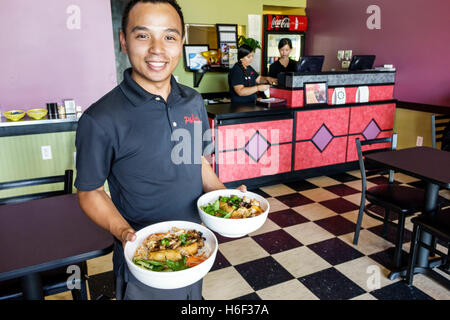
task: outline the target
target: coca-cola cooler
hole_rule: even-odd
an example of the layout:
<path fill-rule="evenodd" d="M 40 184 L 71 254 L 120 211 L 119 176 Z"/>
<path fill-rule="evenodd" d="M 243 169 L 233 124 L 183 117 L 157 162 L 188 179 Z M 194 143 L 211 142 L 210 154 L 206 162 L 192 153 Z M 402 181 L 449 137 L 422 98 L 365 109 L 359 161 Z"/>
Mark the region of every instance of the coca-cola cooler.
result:
<path fill-rule="evenodd" d="M 278 42 L 283 38 L 288 38 L 292 41 L 293 49 L 291 53 L 291 59 L 298 61 L 304 55 L 305 33 L 307 26 L 307 20 L 306 16 L 290 15 L 270 15 L 263 15 L 263 39 L 262 50 L 263 54 L 262 61 L 262 67 L 263 75 L 267 75 L 271 64 L 279 59 Z"/>

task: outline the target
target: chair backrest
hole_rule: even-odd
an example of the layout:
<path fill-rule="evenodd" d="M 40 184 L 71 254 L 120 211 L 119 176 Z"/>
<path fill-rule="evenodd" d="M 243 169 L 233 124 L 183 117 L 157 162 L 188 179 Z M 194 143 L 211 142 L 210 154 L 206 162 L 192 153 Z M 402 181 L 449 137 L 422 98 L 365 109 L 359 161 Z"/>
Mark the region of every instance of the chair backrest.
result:
<path fill-rule="evenodd" d="M 382 138 L 366 140 L 361 141 L 359 138 L 356 138 L 356 145 L 358 157 L 359 166 L 361 175 L 362 184 L 363 188 L 361 189 L 365 192 L 367 184 L 366 180 L 368 176 L 375 174 L 381 174 L 389 172 L 389 184 L 394 182 L 394 170 L 387 170 L 384 168 L 377 167 L 373 167 L 366 171 L 366 166 L 364 160 L 364 156 L 368 154 L 378 152 L 390 150 L 396 150 L 397 142 L 397 134 L 395 133 L 390 137 Z M 378 144 L 385 144 L 390 142 L 391 146 L 390 148 L 375 149 L 363 151 L 361 146 L 366 146 Z"/>
<path fill-rule="evenodd" d="M 433 115 L 431 116 L 432 138 L 432 146 L 433 148 L 437 148 L 437 143 L 440 142 L 442 143 L 444 138 L 443 134 L 444 134 L 446 127 L 450 125 L 450 115 Z"/>
<path fill-rule="evenodd" d="M 17 188 L 39 185 L 57 183 L 64 182 L 64 188 L 61 190 L 36 193 L 22 195 L 4 198 L 0 199 L 0 205 L 24 202 L 36 199 L 48 198 L 49 197 L 72 193 L 73 175 L 73 170 L 66 170 L 64 175 L 57 176 L 53 176 L 38 178 L 22 180 L 7 182 L 0 183 L 0 190 L 3 190 Z"/>

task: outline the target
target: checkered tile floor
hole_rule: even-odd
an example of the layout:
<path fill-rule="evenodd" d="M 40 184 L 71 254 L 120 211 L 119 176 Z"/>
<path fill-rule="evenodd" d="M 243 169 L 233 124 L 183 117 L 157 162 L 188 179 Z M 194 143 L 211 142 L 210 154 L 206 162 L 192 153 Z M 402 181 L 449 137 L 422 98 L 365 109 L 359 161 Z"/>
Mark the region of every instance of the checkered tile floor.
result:
<path fill-rule="evenodd" d="M 365 215 L 358 245 L 354 246 L 352 242 L 359 205 L 361 185 L 359 170 L 331 176 L 322 176 L 292 183 L 273 185 L 250 191 L 256 192 L 267 198 L 271 206 L 271 211 L 267 220 L 263 227 L 250 235 L 236 239 L 226 238 L 216 234 L 219 241 L 219 250 L 214 266 L 203 281 L 203 298 L 207 300 L 252 299 L 272 300 L 303 299 L 309 300 L 326 299 L 399 299 L 403 300 L 422 299 L 450 299 L 450 294 L 447 289 L 428 277 L 416 274 L 413 287 L 409 287 L 400 279 L 392 281 L 386 278 L 391 268 L 395 234 L 394 229 L 389 229 L 386 239 L 381 236 L 383 227 L 381 222 Z M 114 291 L 111 255 L 88 261 L 89 277 L 88 285 L 90 299 L 110 298 L 115 296 Z M 397 183 L 421 187 L 421 181 L 399 173 L 395 177 Z M 412 227 L 408 218 L 404 247 L 404 258 L 406 262 Z M 387 177 L 376 177 L 368 180 L 368 187 L 387 182 Z M 372 287 L 373 283 L 374 270 L 381 270 L 381 275 L 378 287 Z M 49 297 L 46 299 L 71 299 L 70 292 Z M 450 198 L 448 194 L 442 193 L 445 197 Z"/>

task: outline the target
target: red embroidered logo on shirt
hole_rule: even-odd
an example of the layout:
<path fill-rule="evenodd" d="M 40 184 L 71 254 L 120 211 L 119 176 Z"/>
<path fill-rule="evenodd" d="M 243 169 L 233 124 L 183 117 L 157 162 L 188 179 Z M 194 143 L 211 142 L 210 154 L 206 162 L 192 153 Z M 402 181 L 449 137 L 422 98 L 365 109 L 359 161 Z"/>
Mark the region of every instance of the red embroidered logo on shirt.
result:
<path fill-rule="evenodd" d="M 192 113 L 190 116 L 186 116 L 184 117 L 185 123 L 185 124 L 189 123 L 193 124 L 191 123 L 197 122 L 201 122 L 199 118 L 198 117 L 193 115 Z"/>

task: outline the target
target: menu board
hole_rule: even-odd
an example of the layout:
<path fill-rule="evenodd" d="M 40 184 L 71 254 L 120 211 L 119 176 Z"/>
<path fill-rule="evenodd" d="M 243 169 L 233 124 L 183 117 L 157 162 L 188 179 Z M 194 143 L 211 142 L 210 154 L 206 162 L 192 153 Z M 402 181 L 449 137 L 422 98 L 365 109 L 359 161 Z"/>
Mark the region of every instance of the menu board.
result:
<path fill-rule="evenodd" d="M 218 37 L 218 48 L 221 52 L 221 64 L 223 67 L 230 68 L 237 62 L 237 57 L 238 39 L 237 32 L 238 26 L 231 24 L 216 24 Z"/>

